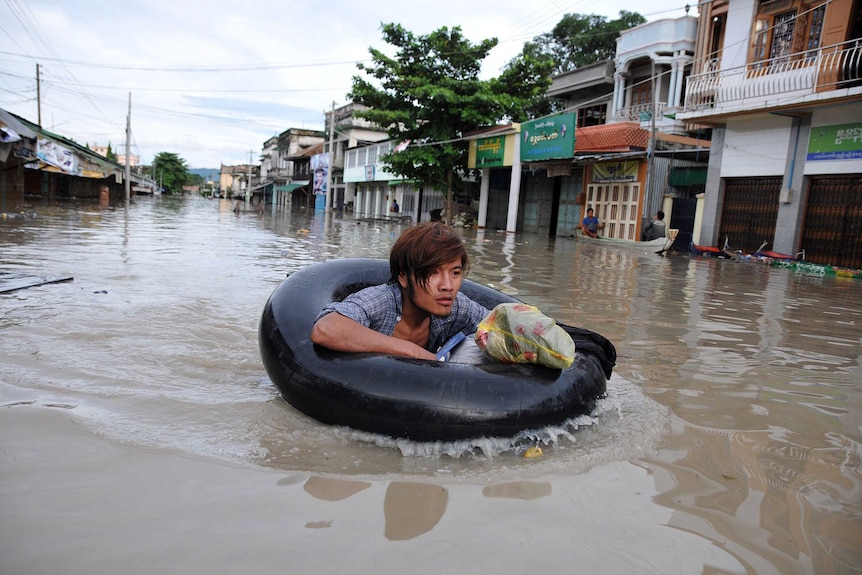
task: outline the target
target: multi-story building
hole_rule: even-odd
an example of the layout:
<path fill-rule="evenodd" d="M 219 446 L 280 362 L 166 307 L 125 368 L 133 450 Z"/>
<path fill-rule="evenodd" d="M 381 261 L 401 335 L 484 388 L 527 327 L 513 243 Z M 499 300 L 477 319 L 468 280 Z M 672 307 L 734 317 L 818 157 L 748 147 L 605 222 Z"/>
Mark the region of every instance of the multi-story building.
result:
<path fill-rule="evenodd" d="M 703 245 L 726 245 L 750 253 L 764 245 L 780 253 L 802 256 L 810 262 L 862 268 L 862 0 L 711 0 L 699 2 L 699 24 L 693 74 L 687 79 L 683 106 L 676 119 L 712 127 L 712 145 L 702 211 L 702 222 L 696 239 Z"/>
<path fill-rule="evenodd" d="M 108 157 L 108 146 L 94 145 L 90 145 L 89 148 L 96 153 L 104 157 Z M 140 165 L 140 155 L 129 155 L 129 163 L 130 167 L 136 167 Z M 121 153 L 116 153 L 116 162 L 124 166 L 126 161 L 126 155 Z"/>
<path fill-rule="evenodd" d="M 441 191 L 425 188 L 420 183 L 407 180 L 388 172 L 385 163 L 380 159 L 386 154 L 393 153 L 399 144 L 406 145 L 388 140 L 380 142 L 352 147 L 345 150 L 345 161 L 343 167 L 343 179 L 346 189 L 347 207 L 352 209 L 354 213 L 363 217 L 409 217 L 416 222 L 429 220 L 435 212 L 439 215 L 445 203 L 445 196 Z M 397 202 L 399 212 L 392 212 L 392 200 Z"/>
<path fill-rule="evenodd" d="M 260 168 L 260 178 L 253 187 L 253 193 L 261 196 L 265 202 L 278 206 L 285 206 L 292 203 L 293 192 L 301 191 L 310 184 L 308 165 L 309 151 L 318 149 L 324 141 L 324 132 L 317 130 L 290 128 L 270 138 L 263 145 Z"/>
<path fill-rule="evenodd" d="M 251 164 L 225 165 L 221 164 L 220 169 L 219 187 L 226 198 L 235 197 L 239 197 L 250 198 L 254 179 L 260 171 L 260 166 Z"/>
<path fill-rule="evenodd" d="M 350 103 L 326 112 L 325 131 L 327 137 L 323 151 L 332 160 L 327 162 L 330 171 L 329 176 L 332 190 L 325 196 L 329 202 L 326 207 L 331 208 L 336 208 L 340 206 L 355 205 L 356 182 L 345 182 L 345 160 L 348 149 L 360 147 L 364 145 L 380 142 L 388 139 L 387 133 L 367 120 L 355 116 L 354 112 L 363 108 L 360 104 Z M 323 203 L 323 195 L 318 203 Z"/>
<path fill-rule="evenodd" d="M 586 209 L 592 207 L 605 226 L 604 235 L 625 240 L 639 240 L 642 224 L 661 208 L 668 213 L 683 240 L 692 238 L 695 219 L 696 196 L 703 188 L 709 151 L 708 133 L 675 117 L 682 108 L 682 91 L 694 57 L 697 21 L 693 15 L 675 19 L 658 20 L 621 32 L 615 58 L 554 76 L 547 94 L 561 101 L 567 113 L 538 124 L 532 123 L 528 131 L 545 130 L 540 124 L 564 124 L 575 134 L 573 145 L 552 157 L 542 153 L 532 160 L 520 145 L 522 165 L 515 174 L 509 164 L 486 171 L 488 197 L 479 201 L 484 211 L 479 213 L 480 226 L 550 235 L 573 236 Z M 512 141 L 511 134 L 500 132 L 501 143 Z M 522 134 L 525 127 L 514 125 L 513 131 Z M 557 125 L 561 139 L 566 130 Z M 529 142 L 529 134 L 523 134 L 522 141 Z"/>

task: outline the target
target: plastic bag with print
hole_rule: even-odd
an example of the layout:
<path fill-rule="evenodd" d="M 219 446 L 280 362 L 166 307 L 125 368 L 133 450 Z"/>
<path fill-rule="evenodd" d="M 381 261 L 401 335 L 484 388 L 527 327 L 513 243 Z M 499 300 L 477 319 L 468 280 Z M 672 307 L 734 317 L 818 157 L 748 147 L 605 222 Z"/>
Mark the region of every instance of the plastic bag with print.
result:
<path fill-rule="evenodd" d="M 543 365 L 551 368 L 564 369 L 570 367 L 574 359 L 575 351 L 575 344 L 569 334 L 552 319 L 533 306 L 521 303 L 507 303 L 497 305 L 479 325 L 475 337 L 477 345 L 490 357 L 504 363 L 526 363 Z"/>

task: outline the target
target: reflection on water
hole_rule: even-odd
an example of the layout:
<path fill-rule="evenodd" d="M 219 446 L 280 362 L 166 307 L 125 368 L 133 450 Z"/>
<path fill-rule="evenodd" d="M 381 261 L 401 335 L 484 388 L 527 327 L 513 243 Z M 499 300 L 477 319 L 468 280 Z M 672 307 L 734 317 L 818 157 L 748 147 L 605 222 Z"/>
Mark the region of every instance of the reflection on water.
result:
<path fill-rule="evenodd" d="M 488 486 L 483 489 L 483 496 L 494 498 L 496 497 L 529 500 L 550 496 L 552 491 L 552 485 L 548 482 L 536 482 L 516 481 L 503 484 Z"/>
<path fill-rule="evenodd" d="M 401 541 L 414 538 L 433 529 L 444 515 L 449 501 L 449 492 L 440 485 L 392 481 L 387 488 L 384 502 L 385 536 L 388 540 Z"/>
<path fill-rule="evenodd" d="M 371 487 L 371 483 L 363 481 L 350 481 L 319 476 L 312 476 L 304 483 L 304 490 L 315 498 L 327 501 L 339 501 L 345 499 Z"/>
<path fill-rule="evenodd" d="M 655 497 L 631 501 L 636 518 L 649 525 L 660 508 L 683 542 L 690 533 L 733 557 L 722 569 L 751 572 L 847 573 L 862 564 L 862 282 L 846 278 L 810 277 L 753 263 L 657 256 L 654 251 L 463 229 L 472 264 L 470 277 L 530 302 L 558 320 L 595 329 L 617 344 L 618 366 L 598 413 L 557 429 L 537 430 L 519 439 L 489 439 L 460 446 L 404 443 L 318 424 L 284 404 L 267 378 L 257 351 L 257 325 L 265 300 L 286 274 L 310 263 L 336 257 L 384 257 L 403 226 L 317 213 L 234 213 L 229 202 L 164 197 L 136 199 L 129 207 L 68 204 L 34 207 L 28 217 L 0 220 L 0 272 L 74 277 L 74 281 L 0 294 L 1 406 L 17 410 L 62 406 L 86 428 L 118 443 L 174 450 L 284 469 L 284 489 L 301 484 L 304 496 L 339 506 L 371 501 L 382 511 L 385 539 L 403 541 L 448 531 L 456 493 L 471 489 L 491 502 L 530 502 L 537 526 L 573 504 L 572 490 L 586 483 L 596 494 L 583 505 L 611 508 L 635 494 L 634 483 L 613 483 L 613 462 L 630 461 L 651 473 Z M 628 558 L 645 572 L 657 565 L 649 550 L 640 547 Z M 545 456 L 534 460 L 520 457 L 525 446 L 542 443 Z M 329 528 L 331 517 L 309 518 L 309 529 Z M 483 507 L 484 519 L 493 520 L 497 508 Z M 636 536 L 650 541 L 648 527 Z"/>

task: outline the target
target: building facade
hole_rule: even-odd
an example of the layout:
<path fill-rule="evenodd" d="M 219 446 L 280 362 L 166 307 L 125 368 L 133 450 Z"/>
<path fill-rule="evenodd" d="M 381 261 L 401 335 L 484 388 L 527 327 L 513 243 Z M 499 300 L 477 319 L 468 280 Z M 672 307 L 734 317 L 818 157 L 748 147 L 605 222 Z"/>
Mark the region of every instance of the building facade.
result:
<path fill-rule="evenodd" d="M 683 121 L 710 126 L 713 133 L 699 244 L 724 245 L 750 253 L 765 245 L 777 252 L 806 259 L 810 262 L 862 268 L 862 41 L 862 11 L 859 0 L 832 0 L 828 2 L 804 2 L 797 0 L 717 0 L 701 3 L 694 72 L 686 84 L 683 110 L 675 116 Z"/>
<path fill-rule="evenodd" d="M 680 243 L 690 242 L 694 234 L 696 203 L 695 196 L 703 190 L 710 145 L 708 131 L 679 119 L 677 115 L 683 108 L 684 88 L 693 63 L 697 33 L 697 19 L 691 15 L 680 18 L 654 21 L 620 32 L 614 59 L 573 70 L 554 77 L 547 94 L 560 101 L 565 109 L 573 115 L 574 143 L 570 155 L 536 161 L 524 157 L 520 214 L 517 218 L 518 230 L 551 235 L 574 235 L 587 208 L 593 208 L 598 218 L 606 225 L 603 233 L 609 237 L 637 242 L 644 224 L 658 209 L 667 212 L 670 225 L 680 230 Z M 680 178 L 683 169 L 695 177 Z"/>
<path fill-rule="evenodd" d="M 4 212 L 27 201 L 45 201 L 78 198 L 119 199 L 124 197 L 126 185 L 124 167 L 71 140 L 50 132 L 27 120 L 0 109 L 0 212 Z M 136 176 L 132 176 L 130 184 L 140 179 Z"/>

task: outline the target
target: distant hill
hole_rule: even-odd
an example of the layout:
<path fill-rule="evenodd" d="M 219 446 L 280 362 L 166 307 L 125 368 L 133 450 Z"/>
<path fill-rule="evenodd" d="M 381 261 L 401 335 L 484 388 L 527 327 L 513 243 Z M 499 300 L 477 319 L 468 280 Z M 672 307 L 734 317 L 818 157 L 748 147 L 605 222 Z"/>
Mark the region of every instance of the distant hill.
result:
<path fill-rule="evenodd" d="M 220 169 L 218 168 L 190 168 L 188 171 L 191 173 L 201 176 L 205 181 L 211 180 L 212 181 L 219 181 Z"/>

